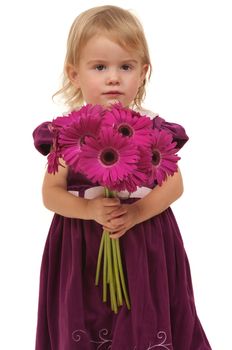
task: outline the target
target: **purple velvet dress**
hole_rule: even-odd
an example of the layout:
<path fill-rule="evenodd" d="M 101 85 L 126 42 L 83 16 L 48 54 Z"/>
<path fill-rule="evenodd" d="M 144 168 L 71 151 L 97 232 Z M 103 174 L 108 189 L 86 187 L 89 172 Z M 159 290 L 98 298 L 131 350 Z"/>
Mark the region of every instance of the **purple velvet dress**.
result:
<path fill-rule="evenodd" d="M 68 218 L 55 214 L 50 227 L 44 251 L 41 268 L 36 345 L 36 350 L 148 350 L 152 349 L 181 350 L 207 350 L 211 349 L 196 312 L 189 265 L 181 236 L 174 216 L 170 207 L 162 213 L 130 229 L 120 240 L 122 258 L 131 304 L 130 312 L 124 304 L 115 315 L 111 310 L 110 305 L 102 302 L 102 286 L 95 287 L 95 275 L 98 252 L 103 227 L 94 221 L 90 221 Z M 37 127 L 33 133 L 35 148 L 44 155 L 48 154 L 52 140 L 47 121 Z M 180 148 L 184 145 L 188 138 L 183 127 L 177 124 L 169 123 L 158 116 L 154 118 L 154 126 L 169 131 Z M 68 180 L 68 190 L 77 190 L 83 196 L 85 189 L 96 186 L 83 176 L 69 171 Z M 125 199 L 127 203 L 138 199 Z"/>

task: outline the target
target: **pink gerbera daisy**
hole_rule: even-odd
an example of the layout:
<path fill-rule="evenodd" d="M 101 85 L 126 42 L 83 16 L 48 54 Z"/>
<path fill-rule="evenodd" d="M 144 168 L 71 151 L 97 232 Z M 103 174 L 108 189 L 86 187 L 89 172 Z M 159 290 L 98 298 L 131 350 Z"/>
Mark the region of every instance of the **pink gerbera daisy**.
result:
<path fill-rule="evenodd" d="M 137 163 L 137 167 L 133 172 L 133 174 L 129 174 L 126 179 L 122 183 L 118 184 L 118 191 L 122 191 L 126 189 L 127 189 L 127 191 L 132 193 L 133 192 L 137 190 L 137 187 L 146 186 L 149 182 L 149 177 L 150 173 L 152 156 L 148 149 L 138 147 L 139 158 Z"/>
<path fill-rule="evenodd" d="M 158 184 L 161 185 L 163 181 L 167 179 L 167 175 L 173 175 L 177 170 L 177 161 L 181 158 L 176 155 L 177 150 L 175 147 L 177 142 L 172 142 L 172 135 L 163 130 L 154 129 L 152 132 L 152 147 L 151 145 L 152 153 L 152 157 L 151 176 L 150 178 L 152 183 L 155 180 L 157 180 Z"/>
<path fill-rule="evenodd" d="M 94 105 L 89 104 L 84 106 L 78 110 L 73 111 L 67 115 L 60 117 L 55 118 L 48 126 L 49 129 L 53 135 L 53 144 L 52 151 L 47 158 L 48 160 L 48 173 L 54 173 L 58 171 L 59 162 L 59 158 L 61 157 L 65 158 L 66 162 L 72 164 L 77 171 L 78 169 L 77 165 L 78 161 L 78 157 L 81 143 L 84 142 L 84 136 L 89 135 L 95 136 L 98 132 L 100 128 L 101 121 L 103 114 L 103 108 L 99 105 Z"/>
<path fill-rule="evenodd" d="M 54 175 L 57 171 L 58 173 L 58 167 L 59 165 L 62 166 L 59 161 L 60 156 L 61 158 L 61 153 L 58 152 L 60 151 L 54 150 L 51 152 L 50 152 L 47 158 L 48 162 L 48 173 L 53 173 Z"/>
<path fill-rule="evenodd" d="M 58 142 L 58 139 L 59 133 L 57 128 L 53 128 L 51 124 L 49 124 L 48 127 L 51 132 L 53 135 L 53 142 L 49 155 L 47 156 L 48 164 L 48 173 L 53 173 L 54 175 L 57 171 L 58 173 L 58 166 L 61 165 L 59 161 L 59 159 L 62 155 L 61 150 L 61 148 Z"/>
<path fill-rule="evenodd" d="M 79 165 L 84 174 L 93 182 L 97 182 L 101 185 L 107 187 L 112 190 L 121 190 L 119 186 L 130 174 L 131 178 L 131 182 L 133 182 L 133 172 L 136 170 L 139 157 L 137 146 L 126 138 L 124 138 L 113 130 L 109 128 L 103 128 L 98 138 L 96 139 L 90 137 L 86 137 L 86 141 L 82 148 L 82 151 L 80 155 Z"/>
<path fill-rule="evenodd" d="M 85 138 L 90 136 L 94 138 L 95 136 L 96 138 L 100 130 L 102 120 L 99 116 L 99 108 L 97 113 L 92 115 L 91 112 L 86 114 L 81 114 L 78 118 L 74 119 L 72 123 L 64 128 L 60 130 L 58 142 L 62 147 L 62 154 L 64 159 L 67 164 L 73 168 L 74 172 L 78 172 L 79 168 L 78 164 L 82 146 L 85 142 Z"/>
<path fill-rule="evenodd" d="M 152 128 L 152 122 L 150 118 L 146 116 L 143 116 L 136 112 L 130 109 L 123 108 L 120 104 L 112 106 L 112 109 L 108 110 L 105 115 L 104 121 L 104 125 L 112 127 L 119 133 L 123 136 L 133 139 L 136 144 L 142 146 L 147 146 L 150 142 L 150 132 Z"/>
<path fill-rule="evenodd" d="M 55 129 L 61 129 L 66 127 L 76 122 L 81 118 L 85 118 L 89 117 L 89 116 L 98 118 L 102 115 L 103 111 L 103 108 L 99 105 L 94 105 L 88 104 L 78 109 L 80 110 L 74 110 L 68 114 L 63 116 L 58 117 L 53 120 L 51 124 L 51 127 Z"/>

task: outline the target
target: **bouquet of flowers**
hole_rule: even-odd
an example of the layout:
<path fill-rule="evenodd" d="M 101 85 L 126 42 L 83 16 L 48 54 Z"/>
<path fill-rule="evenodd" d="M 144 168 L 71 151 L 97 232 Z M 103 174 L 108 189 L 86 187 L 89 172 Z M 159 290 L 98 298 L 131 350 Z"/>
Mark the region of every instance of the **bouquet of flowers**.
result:
<path fill-rule="evenodd" d="M 89 180 L 105 187 L 105 197 L 114 197 L 121 191 L 135 192 L 139 186 L 152 186 L 156 181 L 160 186 L 168 175 L 173 175 L 177 170 L 177 161 L 181 158 L 177 156 L 176 142 L 173 142 L 172 135 L 164 130 L 154 129 L 152 121 L 149 117 L 140 114 L 129 108 L 124 108 L 119 104 L 115 104 L 109 109 L 104 109 L 101 105 L 87 105 L 62 117 L 58 117 L 51 122 L 50 129 L 53 134 L 53 147 L 51 152 L 48 156 L 48 173 L 54 173 L 58 171 L 59 159 L 63 158 L 67 165 L 75 172 L 83 173 Z M 130 303 L 123 271 L 119 239 L 111 239 L 108 232 L 104 230 L 101 239 L 97 263 L 95 284 L 98 284 L 103 259 L 103 302 L 107 302 L 107 288 L 109 287 L 111 307 L 116 314 L 119 306 L 123 305 L 123 298 L 129 310 Z"/>

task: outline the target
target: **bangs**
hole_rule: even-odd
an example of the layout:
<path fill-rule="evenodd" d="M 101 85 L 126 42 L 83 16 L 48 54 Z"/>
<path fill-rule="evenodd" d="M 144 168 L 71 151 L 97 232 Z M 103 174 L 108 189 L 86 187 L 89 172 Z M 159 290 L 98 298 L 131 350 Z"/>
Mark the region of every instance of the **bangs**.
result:
<path fill-rule="evenodd" d="M 118 44 L 127 51 L 136 50 L 141 57 L 142 61 L 144 61 L 144 52 L 147 52 L 147 47 L 144 47 L 145 40 L 142 28 L 141 29 L 140 24 L 135 21 L 128 21 L 128 18 L 120 17 L 101 16 L 101 18 L 98 17 L 92 18 L 92 24 L 90 19 L 88 26 L 84 26 L 83 29 L 79 44 L 79 50 L 81 50 L 90 39 L 95 36 L 106 36 L 111 40 Z"/>

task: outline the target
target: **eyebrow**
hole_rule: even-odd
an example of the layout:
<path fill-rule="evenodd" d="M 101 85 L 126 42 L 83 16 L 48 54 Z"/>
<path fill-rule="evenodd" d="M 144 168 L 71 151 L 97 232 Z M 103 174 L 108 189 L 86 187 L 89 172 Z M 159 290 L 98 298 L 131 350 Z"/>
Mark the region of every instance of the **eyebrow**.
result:
<path fill-rule="evenodd" d="M 93 59 L 95 60 L 91 60 L 86 63 L 89 65 L 99 63 L 106 63 L 109 61 L 102 59 Z M 134 59 L 128 59 L 120 61 L 121 64 L 131 63 L 138 64 L 138 61 Z"/>

